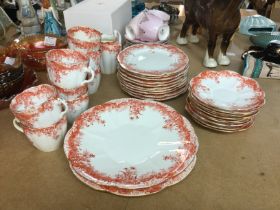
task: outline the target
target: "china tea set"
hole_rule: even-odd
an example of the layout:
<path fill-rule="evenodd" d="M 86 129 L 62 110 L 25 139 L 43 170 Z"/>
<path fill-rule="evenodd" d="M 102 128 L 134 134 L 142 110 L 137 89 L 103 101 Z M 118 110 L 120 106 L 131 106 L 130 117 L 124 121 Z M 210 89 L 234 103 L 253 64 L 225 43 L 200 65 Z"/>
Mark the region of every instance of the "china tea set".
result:
<path fill-rule="evenodd" d="M 189 91 L 186 100 L 186 110 L 194 120 L 204 127 L 221 132 L 235 132 L 247 129 L 253 125 L 256 115 L 265 103 L 265 94 L 257 82 L 230 71 L 205 71 L 194 77 L 189 81 L 189 58 L 184 51 L 175 46 L 163 43 L 167 42 L 171 31 L 168 25 L 170 15 L 158 10 L 144 10 L 132 19 L 125 28 L 125 39 L 134 44 L 122 50 L 122 36 L 117 30 L 110 34 L 104 34 L 93 28 L 82 26 L 71 27 L 67 32 L 68 48 L 56 45 L 58 40 L 55 36 L 45 36 L 43 42 L 54 47 L 40 52 L 43 57 L 49 80 L 51 84 L 43 84 L 29 88 L 15 96 L 11 102 L 10 109 L 14 116 L 13 124 L 16 129 L 24 134 L 37 149 L 46 152 L 55 151 L 63 144 L 65 154 L 72 172 L 82 182 L 94 189 L 104 191 L 123 196 L 140 196 L 153 194 L 186 178 L 195 166 L 199 143 L 193 127 L 187 119 L 171 107 L 156 101 L 163 101 L 177 97 Z M 112 100 L 96 106 L 89 108 L 89 95 L 96 92 L 100 83 L 101 74 L 116 74 L 121 89 L 128 94 L 138 99 L 129 98 Z M 68 125 L 72 125 L 71 129 L 67 132 Z"/>
<path fill-rule="evenodd" d="M 56 150 L 61 144 L 63 138 L 66 132 L 67 123 L 72 124 L 77 117 L 89 107 L 89 95 L 96 92 L 100 83 L 101 73 L 107 74 L 111 74 L 116 71 L 117 63 L 116 58 L 118 53 L 121 49 L 121 35 L 116 31 L 111 35 L 102 34 L 98 31 L 92 28 L 78 27 L 69 28 L 67 37 L 69 49 L 55 48 L 40 53 L 45 55 L 45 61 L 49 80 L 51 85 L 44 84 L 27 89 L 19 94 L 11 101 L 10 108 L 15 117 L 13 122 L 16 129 L 24 133 L 37 149 L 47 152 Z M 53 36 L 49 36 L 49 43 L 54 42 L 55 46 L 57 39 Z"/>

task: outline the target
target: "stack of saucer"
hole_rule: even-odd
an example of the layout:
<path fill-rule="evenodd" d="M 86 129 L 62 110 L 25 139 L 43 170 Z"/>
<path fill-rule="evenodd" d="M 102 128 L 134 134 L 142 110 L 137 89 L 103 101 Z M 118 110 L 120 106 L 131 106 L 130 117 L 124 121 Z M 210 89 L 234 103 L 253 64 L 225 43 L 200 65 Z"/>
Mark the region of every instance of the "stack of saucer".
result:
<path fill-rule="evenodd" d="M 198 140 L 193 128 L 187 119 L 181 115 L 172 108 L 162 103 L 128 98 L 113 100 L 97 106 L 93 107 L 80 115 L 75 121 L 72 128 L 68 132 L 65 138 L 64 145 L 64 150 L 73 174 L 81 181 L 94 189 L 104 191 L 123 196 L 141 196 L 156 193 L 165 188 L 181 181 L 192 171 L 196 162 L 196 155 L 198 148 Z"/>
<path fill-rule="evenodd" d="M 186 102 L 186 109 L 196 122 L 207 128 L 223 132 L 235 132 L 248 129 L 254 123 L 255 117 L 259 110 L 265 103 L 265 94 L 264 92 L 256 81 L 250 78 L 244 77 L 237 73 L 232 71 L 225 70 L 220 72 L 212 71 L 205 71 L 190 80 L 189 93 Z"/>
<path fill-rule="evenodd" d="M 119 82 L 122 89 L 131 96 L 142 99 L 150 99 L 160 101 L 162 101 L 174 98 L 186 92 L 188 81 L 187 75 L 189 66 L 189 60 L 187 55 L 183 51 L 172 45 L 150 44 L 149 45 L 138 44 L 129 47 L 120 52 L 118 56 L 118 61 L 120 65 L 118 76 Z"/>

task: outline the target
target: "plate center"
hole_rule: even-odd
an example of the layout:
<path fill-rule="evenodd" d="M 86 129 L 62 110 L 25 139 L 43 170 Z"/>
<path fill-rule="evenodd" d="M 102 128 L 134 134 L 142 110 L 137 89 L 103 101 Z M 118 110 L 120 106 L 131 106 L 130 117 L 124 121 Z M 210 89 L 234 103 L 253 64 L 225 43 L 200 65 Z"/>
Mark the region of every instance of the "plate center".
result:
<path fill-rule="evenodd" d="M 157 153 L 157 143 L 159 138 L 157 134 L 151 130 L 151 132 L 147 132 L 147 128 L 143 126 L 136 125 L 130 124 L 131 125 L 126 125 L 119 127 L 115 130 L 111 130 L 106 142 L 104 140 L 104 152 L 111 158 L 115 161 L 119 163 L 123 163 L 138 164 L 145 161 Z M 149 142 L 149 146 L 146 145 L 147 142 Z"/>

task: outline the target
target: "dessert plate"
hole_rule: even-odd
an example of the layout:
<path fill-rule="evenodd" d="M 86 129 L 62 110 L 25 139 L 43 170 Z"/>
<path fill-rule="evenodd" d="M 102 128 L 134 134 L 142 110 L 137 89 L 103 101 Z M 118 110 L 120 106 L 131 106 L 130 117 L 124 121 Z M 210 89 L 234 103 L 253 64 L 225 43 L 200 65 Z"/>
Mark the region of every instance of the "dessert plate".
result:
<path fill-rule="evenodd" d="M 223 71 L 205 71 L 201 73 L 195 77 L 191 79 L 190 84 L 191 92 L 196 98 L 209 106 L 220 109 L 225 110 L 232 110 L 236 111 L 241 110 L 250 110 L 254 108 L 258 108 L 262 106 L 265 102 L 265 94 L 259 85 L 255 80 L 250 78 L 244 77 L 237 73 L 232 71 L 225 70 Z"/>
<path fill-rule="evenodd" d="M 197 138 L 191 124 L 172 108 L 161 103 L 134 99 L 118 99 L 93 107 L 81 115 L 76 120 L 65 138 L 64 150 L 69 161 L 77 173 L 83 177 L 98 184 L 129 189 L 146 188 L 161 183 L 174 175 L 176 171 L 182 164 L 196 153 L 197 149 L 195 142 Z"/>
<path fill-rule="evenodd" d="M 121 67 L 129 71 L 150 75 L 156 75 L 166 73 L 176 72 L 180 71 L 185 68 L 189 61 L 188 56 L 180 49 L 172 45 L 150 44 L 146 45 L 142 44 L 137 44 L 126 48 L 119 53 L 117 58 L 119 63 Z"/>

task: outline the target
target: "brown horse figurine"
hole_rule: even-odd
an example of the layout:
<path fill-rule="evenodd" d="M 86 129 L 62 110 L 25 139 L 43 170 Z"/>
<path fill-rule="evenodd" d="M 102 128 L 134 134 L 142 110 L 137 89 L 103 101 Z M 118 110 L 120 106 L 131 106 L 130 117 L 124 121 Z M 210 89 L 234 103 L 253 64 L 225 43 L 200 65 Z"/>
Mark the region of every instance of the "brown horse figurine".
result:
<path fill-rule="evenodd" d="M 230 65 L 230 59 L 226 56 L 226 52 L 229 45 L 232 37 L 239 25 L 241 17 L 240 12 L 240 8 L 244 0 L 185 0 L 185 6 L 186 18 L 184 23 L 180 34 L 177 39 L 177 44 L 186 44 L 187 42 L 186 34 L 190 25 L 192 25 L 192 35 L 189 36 L 189 41 L 196 44 L 199 40 L 196 34 L 199 26 L 207 29 L 209 34 L 208 47 L 203 63 L 205 67 L 213 68 L 217 66 L 217 62 L 213 57 L 216 44 L 217 37 L 222 34 L 223 38 L 221 45 L 221 50 L 218 56 L 218 63 L 221 65 Z"/>

